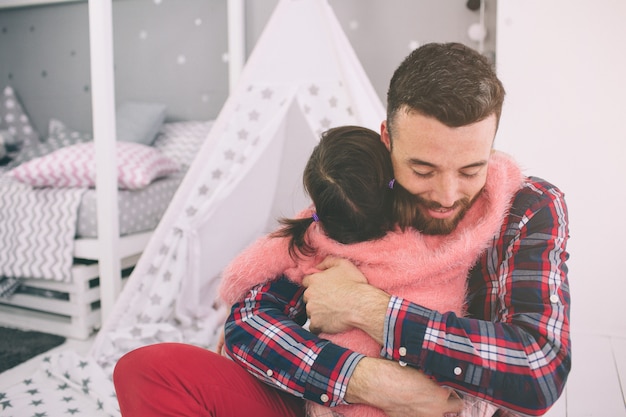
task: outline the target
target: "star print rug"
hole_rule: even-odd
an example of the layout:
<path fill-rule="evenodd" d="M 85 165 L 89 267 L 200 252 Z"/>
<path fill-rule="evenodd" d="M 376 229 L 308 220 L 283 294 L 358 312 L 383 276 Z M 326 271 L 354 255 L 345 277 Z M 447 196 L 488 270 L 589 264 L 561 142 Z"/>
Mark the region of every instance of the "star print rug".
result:
<path fill-rule="evenodd" d="M 63 352 L 55 352 L 48 355 L 43 355 L 39 369 L 32 375 L 27 377 L 20 382 L 6 389 L 0 389 L 0 416 L 13 417 L 44 417 L 77 415 L 94 417 L 119 416 L 119 409 L 111 380 L 101 367 L 97 365 L 93 359 L 85 358 L 73 351 L 68 350 Z"/>
<path fill-rule="evenodd" d="M 94 417 L 121 417 L 112 379 L 113 368 L 119 358 L 125 353 L 138 347 L 166 341 L 175 342 L 191 342 L 192 338 L 185 336 L 175 325 L 164 323 L 145 323 L 134 325 L 128 328 L 118 328 L 100 336 L 99 348 L 83 355 L 71 349 L 55 350 L 38 356 L 34 361 L 38 361 L 35 372 L 10 386 L 6 387 L 0 384 L 0 417 L 64 417 L 75 415 Z M 222 316 L 215 316 L 202 328 L 212 328 L 211 334 L 217 335 L 221 330 Z M 203 343 L 204 348 L 214 350 L 216 346 Z"/>

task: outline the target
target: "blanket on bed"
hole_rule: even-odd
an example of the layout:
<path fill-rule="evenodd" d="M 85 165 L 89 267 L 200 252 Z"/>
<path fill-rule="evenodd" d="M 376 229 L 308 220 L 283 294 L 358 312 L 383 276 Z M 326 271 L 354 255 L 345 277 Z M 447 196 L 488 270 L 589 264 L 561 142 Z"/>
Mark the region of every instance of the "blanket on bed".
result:
<path fill-rule="evenodd" d="M 10 178 L 3 174 L 0 178 L 0 275 L 11 277 L 50 279 L 67 282 L 71 280 L 71 269 L 73 261 L 74 240 L 76 233 L 77 212 L 85 189 L 71 188 L 60 189 L 54 188 L 35 189 Z"/>

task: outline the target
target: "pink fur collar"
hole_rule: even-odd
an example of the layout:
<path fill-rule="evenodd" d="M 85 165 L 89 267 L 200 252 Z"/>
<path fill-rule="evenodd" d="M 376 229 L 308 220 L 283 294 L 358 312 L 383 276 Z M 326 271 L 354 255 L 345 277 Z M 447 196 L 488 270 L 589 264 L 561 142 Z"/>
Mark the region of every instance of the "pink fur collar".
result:
<path fill-rule="evenodd" d="M 454 231 L 446 236 L 427 236 L 414 231 L 388 233 L 383 239 L 349 245 L 342 245 L 327 238 L 316 225 L 309 229 L 308 237 L 317 251 L 317 256 L 303 259 L 297 263 L 288 256 L 287 239 L 262 238 L 247 249 L 225 269 L 219 294 L 229 303 L 233 303 L 243 297 L 248 289 L 261 282 L 284 273 L 292 280 L 299 283 L 304 274 L 315 271 L 315 266 L 328 254 L 348 258 L 354 262 L 372 285 L 428 308 L 442 312 L 452 311 L 458 315 L 463 315 L 468 272 L 481 254 L 499 233 L 515 193 L 521 187 L 523 180 L 520 170 L 515 163 L 503 154 L 494 153 L 489 164 L 488 178 L 484 190 Z M 367 334 L 358 329 L 352 329 L 338 334 L 319 334 L 336 344 L 373 357 L 380 356 L 381 346 Z M 332 410 L 345 417 L 385 417 L 379 409 L 364 405 L 338 405 Z M 306 401 L 307 416 L 327 416 L 328 408 Z M 304 210 L 300 216 L 311 216 L 312 210 Z"/>
<path fill-rule="evenodd" d="M 498 233 L 509 210 L 512 198 L 522 185 L 523 177 L 518 165 L 506 154 L 494 152 L 490 160 L 487 181 L 484 190 L 454 231 L 448 235 L 437 236 L 423 235 L 413 230 L 405 232 L 392 232 L 380 240 L 344 245 L 330 240 L 315 226 L 310 230 L 309 237 L 312 243 L 318 250 L 318 256 L 300 261 L 296 264 L 288 255 L 286 239 L 263 237 L 244 251 L 223 271 L 219 294 L 227 303 L 231 304 L 241 299 L 249 289 L 260 283 L 273 279 L 283 273 L 296 282 L 300 282 L 304 274 L 314 271 L 314 267 L 321 259 L 330 254 L 350 259 L 361 268 L 369 283 L 395 295 L 407 297 L 416 302 L 423 302 L 406 295 L 406 291 L 420 283 L 428 283 L 441 290 L 441 296 L 452 288 L 442 288 L 442 284 L 462 278 L 463 284 L 469 270 Z M 311 210 L 304 210 L 299 216 L 311 216 Z M 459 307 L 445 309 L 459 313 Z M 432 306 L 440 311 L 443 306 Z"/>

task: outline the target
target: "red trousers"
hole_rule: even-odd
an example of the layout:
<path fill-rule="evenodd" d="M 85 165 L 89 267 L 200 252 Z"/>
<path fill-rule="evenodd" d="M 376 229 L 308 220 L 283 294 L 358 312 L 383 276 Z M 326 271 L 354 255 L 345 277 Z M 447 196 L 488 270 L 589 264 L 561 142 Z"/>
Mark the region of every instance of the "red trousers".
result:
<path fill-rule="evenodd" d="M 162 343 L 139 348 L 124 355 L 116 365 L 113 377 L 122 417 L 178 416 L 247 417 L 304 417 L 303 400 L 273 388 L 261 382 L 233 361 L 208 350 L 189 345 L 174 343 Z"/>

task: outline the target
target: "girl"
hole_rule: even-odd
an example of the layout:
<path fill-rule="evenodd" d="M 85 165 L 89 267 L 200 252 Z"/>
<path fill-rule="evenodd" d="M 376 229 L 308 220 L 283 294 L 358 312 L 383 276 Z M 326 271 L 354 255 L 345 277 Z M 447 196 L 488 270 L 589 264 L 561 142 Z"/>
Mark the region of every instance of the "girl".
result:
<path fill-rule="evenodd" d="M 317 272 L 316 266 L 328 255 L 349 259 L 358 267 L 372 285 L 434 310 L 464 315 L 467 275 L 481 253 L 488 245 L 502 223 L 512 196 L 522 183 L 522 176 L 516 165 L 502 154 L 494 153 L 491 158 L 487 183 L 484 189 L 468 208 L 467 214 L 452 233 L 444 235 L 426 235 L 408 227 L 414 209 L 410 195 L 394 183 L 389 153 L 377 133 L 361 127 L 347 126 L 329 130 L 323 136 L 309 159 L 303 175 L 304 186 L 314 205 L 291 219 L 281 219 L 282 228 L 256 242 L 236 258 L 223 272 L 220 294 L 227 303 L 234 304 L 242 300 L 250 289 L 261 283 L 260 277 L 272 280 L 282 275 L 300 285 L 304 276 Z M 365 333 L 355 328 L 342 333 L 319 335 L 334 343 L 368 356 L 380 357 L 382 347 Z M 380 410 L 366 405 L 339 405 L 332 408 L 307 400 L 307 416 L 380 417 L 384 415 Z M 493 415 L 495 408 L 484 402 L 467 399 L 463 416 Z M 260 372 L 254 375 L 274 386 L 271 376 Z M 233 357 L 244 353 L 227 344 L 227 353 Z M 306 321 L 305 311 L 299 311 L 300 322 Z M 486 210 L 498 215 L 484 216 Z"/>

